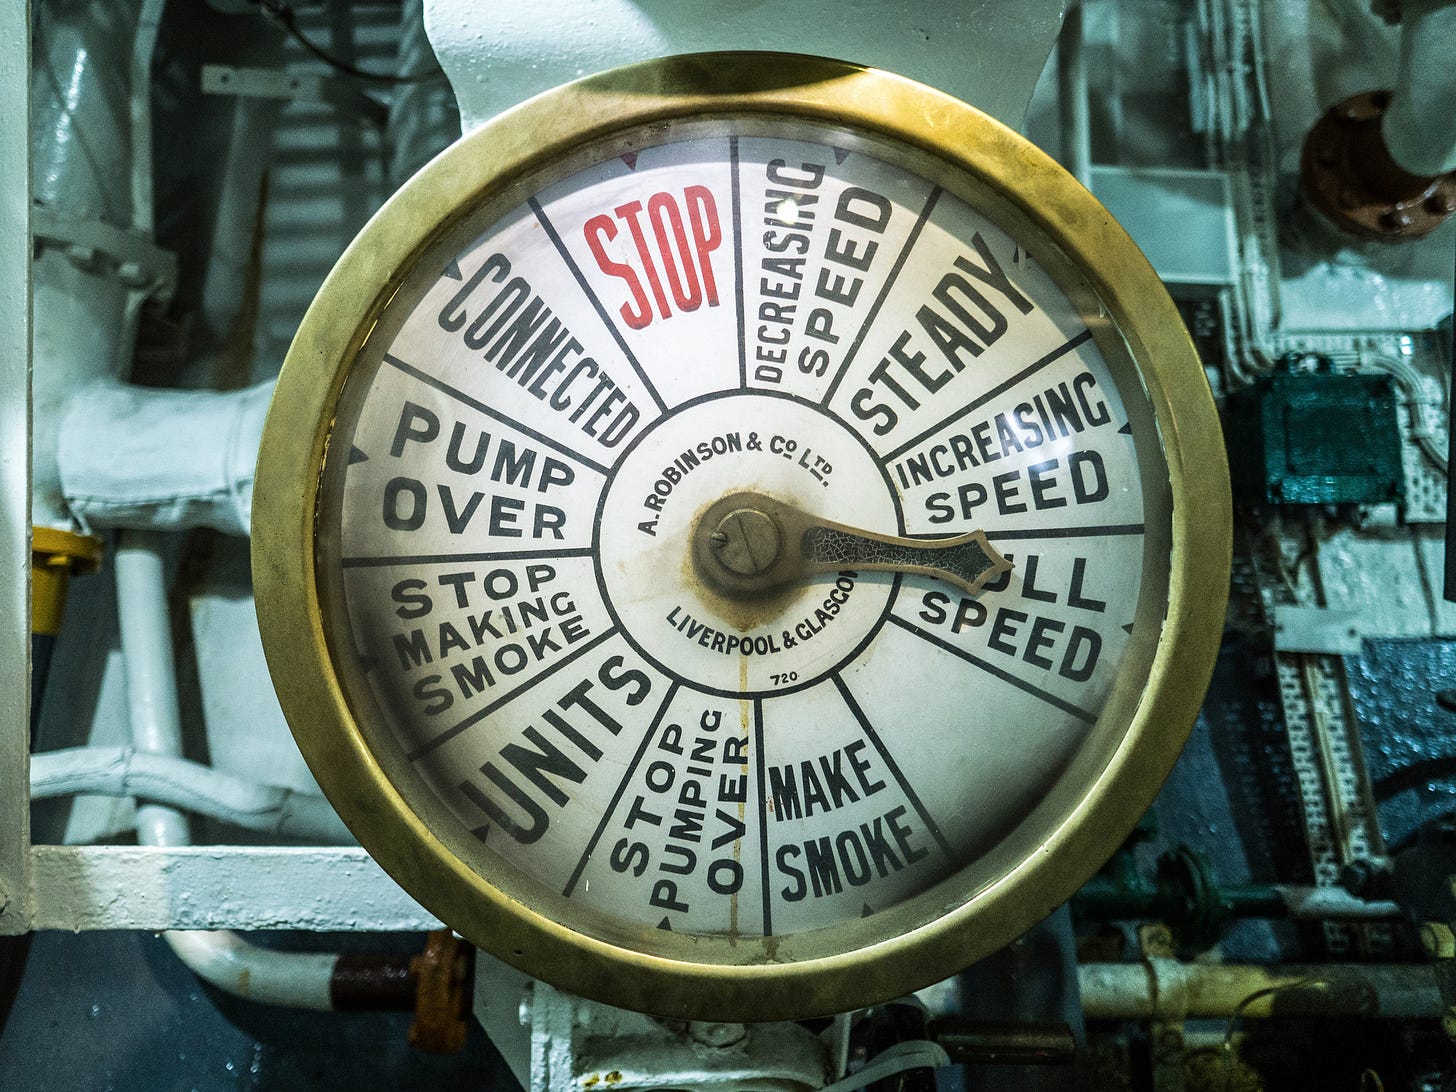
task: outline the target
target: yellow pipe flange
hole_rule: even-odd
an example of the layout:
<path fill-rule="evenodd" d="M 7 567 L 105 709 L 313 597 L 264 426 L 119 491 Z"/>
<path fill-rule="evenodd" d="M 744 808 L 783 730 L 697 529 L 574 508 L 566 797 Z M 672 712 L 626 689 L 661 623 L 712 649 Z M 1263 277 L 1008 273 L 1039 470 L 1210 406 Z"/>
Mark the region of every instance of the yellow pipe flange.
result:
<path fill-rule="evenodd" d="M 103 552 L 103 541 L 97 537 L 51 527 L 35 526 L 32 533 L 32 601 L 31 626 L 33 634 L 53 636 L 60 630 L 71 575 L 94 573 L 100 568 Z"/>

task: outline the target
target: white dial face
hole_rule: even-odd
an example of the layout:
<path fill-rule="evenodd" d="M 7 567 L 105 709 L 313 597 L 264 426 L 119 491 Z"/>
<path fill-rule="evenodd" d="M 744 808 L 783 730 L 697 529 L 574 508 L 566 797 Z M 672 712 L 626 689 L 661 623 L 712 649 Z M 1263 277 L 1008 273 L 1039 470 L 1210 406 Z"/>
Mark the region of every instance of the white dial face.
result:
<path fill-rule="evenodd" d="M 503 860 L 523 902 L 543 891 L 614 929 L 779 937 L 873 916 L 953 876 L 994 846 L 1038 804 L 1085 743 L 1124 667 L 1143 582 L 1145 502 L 1127 408 L 1085 317 L 1043 267 L 986 215 L 870 147 L 747 135 L 677 140 L 597 164 L 541 189 L 420 280 L 380 346 L 356 365 L 334 435 L 320 517 L 327 597 L 368 681 L 350 702 L 378 707 L 381 747 L 394 747 L 459 825 L 446 839 L 487 875 Z M 742 492 L 871 534 L 932 540 L 979 530 L 1014 566 L 974 596 L 935 572 L 845 567 L 809 573 L 750 595 L 712 580 L 694 551 L 711 505 Z M 749 568 L 802 549 L 791 534 L 746 545 Z"/>

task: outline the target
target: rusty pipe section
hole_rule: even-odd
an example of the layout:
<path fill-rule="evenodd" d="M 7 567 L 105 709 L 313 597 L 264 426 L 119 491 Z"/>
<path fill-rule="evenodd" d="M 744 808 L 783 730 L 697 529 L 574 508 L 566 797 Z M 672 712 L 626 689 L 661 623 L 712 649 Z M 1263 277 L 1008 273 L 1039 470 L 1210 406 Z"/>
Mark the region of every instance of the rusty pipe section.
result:
<path fill-rule="evenodd" d="M 317 1010 L 344 1008 L 402 1008 L 417 1013 L 408 1037 L 419 1049 L 438 1052 L 458 1051 L 464 1045 L 473 973 L 474 950 L 444 930 L 431 933 L 423 951 L 402 966 L 390 957 L 346 957 L 334 952 L 300 953 L 260 947 L 233 931 L 171 930 L 164 934 L 167 943 L 190 970 L 211 984 L 234 995 L 261 1002 Z M 126 531 L 115 554 L 118 612 L 127 685 L 132 742 L 138 752 L 176 758 L 181 753 L 181 728 L 171 631 L 167 616 L 161 532 Z M 183 846 L 191 843 L 187 819 L 173 807 L 148 802 L 137 807 L 137 838 L 142 845 Z"/>
<path fill-rule="evenodd" d="M 1072 1065 L 1077 1059 L 1077 1041 L 1068 1024 L 1052 1022 L 993 1022 L 946 1016 L 931 1020 L 927 1036 L 942 1047 L 954 1064 L 1064 1066 Z"/>
<path fill-rule="evenodd" d="M 1081 999 L 1087 1019 L 1181 1020 L 1191 1018 L 1243 1018 L 1353 1016 L 1384 1019 L 1439 1019 L 1444 1007 L 1433 970 L 1425 964 L 1222 965 L 1190 963 L 1154 957 L 1141 963 L 1090 963 L 1078 967 Z"/>
<path fill-rule="evenodd" d="M 424 949 L 415 955 L 391 956 L 368 954 L 342 954 L 336 960 L 329 981 L 329 1002 L 335 1011 L 414 1011 L 415 1019 L 408 1032 L 408 1043 L 417 1049 L 434 1053 L 453 1053 L 464 1048 L 474 980 L 475 949 L 445 929 L 429 932 Z"/>
<path fill-rule="evenodd" d="M 1456 95 L 1456 0 L 1404 0 L 1387 6 L 1401 22 L 1400 50 L 1395 89 L 1377 89 L 1355 94 L 1334 105 L 1313 125 L 1302 148 L 1300 170 L 1301 192 L 1310 204 L 1345 232 L 1367 239 L 1398 241 L 1423 238 L 1456 212 L 1456 113 L 1451 107 Z"/>
<path fill-rule="evenodd" d="M 1308 134 L 1301 155 L 1301 190 L 1307 200 L 1331 221 L 1349 233 L 1363 238 L 1396 241 L 1421 238 L 1437 228 L 1456 208 L 1456 173 L 1414 174 L 1396 161 L 1387 145 L 1384 121 L 1399 100 L 1397 93 L 1379 90 L 1359 93 L 1339 102 L 1322 116 Z"/>

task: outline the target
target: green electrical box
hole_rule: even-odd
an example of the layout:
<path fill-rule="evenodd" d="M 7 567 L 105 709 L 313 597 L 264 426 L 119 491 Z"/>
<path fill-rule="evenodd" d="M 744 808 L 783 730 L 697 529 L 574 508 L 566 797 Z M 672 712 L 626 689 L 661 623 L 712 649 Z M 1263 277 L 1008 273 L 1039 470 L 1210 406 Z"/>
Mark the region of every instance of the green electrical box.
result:
<path fill-rule="evenodd" d="M 1225 429 L 1234 499 L 1238 503 L 1305 504 L 1376 504 L 1402 501 L 1404 492 L 1397 398 L 1392 377 L 1376 374 L 1337 374 L 1326 363 L 1314 372 L 1296 371 L 1286 362 L 1225 400 Z"/>

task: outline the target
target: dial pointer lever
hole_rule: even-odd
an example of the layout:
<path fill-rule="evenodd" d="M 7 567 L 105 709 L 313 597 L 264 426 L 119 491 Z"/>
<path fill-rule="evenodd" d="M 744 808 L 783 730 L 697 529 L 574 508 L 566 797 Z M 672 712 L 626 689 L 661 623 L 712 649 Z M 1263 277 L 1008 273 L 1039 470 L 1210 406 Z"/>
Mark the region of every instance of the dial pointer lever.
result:
<path fill-rule="evenodd" d="M 977 595 L 987 584 L 1014 566 L 991 545 L 982 529 L 940 540 L 889 535 L 852 527 L 818 517 L 757 492 L 738 492 L 725 497 L 706 510 L 699 521 L 694 546 L 701 574 L 713 585 L 727 594 L 767 591 L 814 573 L 844 570 L 910 572 L 942 579 L 970 595 Z"/>

